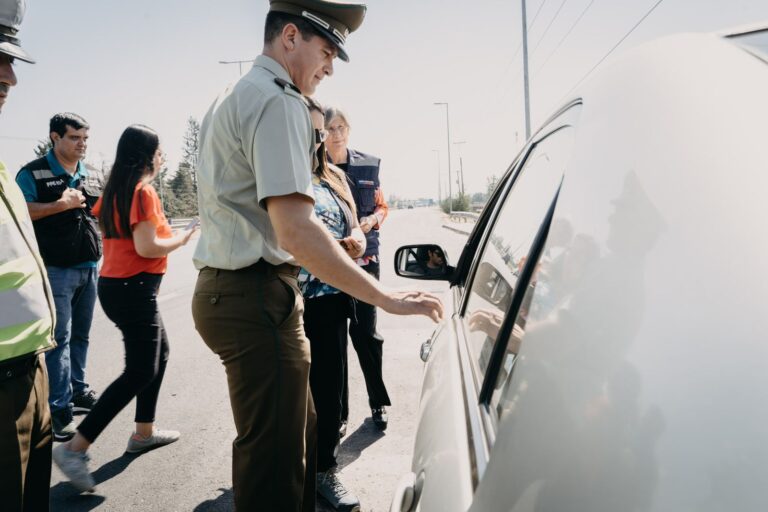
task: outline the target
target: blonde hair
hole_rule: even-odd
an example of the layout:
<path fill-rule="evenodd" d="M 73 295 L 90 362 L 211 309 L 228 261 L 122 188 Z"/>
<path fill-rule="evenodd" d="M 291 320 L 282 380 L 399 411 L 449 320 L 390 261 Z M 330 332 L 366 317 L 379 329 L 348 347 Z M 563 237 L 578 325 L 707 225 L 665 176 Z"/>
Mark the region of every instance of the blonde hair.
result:
<path fill-rule="evenodd" d="M 357 218 L 357 213 L 355 203 L 348 186 L 346 173 L 336 166 L 328 162 L 324 141 L 317 149 L 318 165 L 313 171 L 313 174 L 330 187 L 336 195 L 344 201 L 352 212 L 353 218 Z M 308 108 L 310 112 L 318 112 L 325 117 L 325 112 L 322 106 L 314 98 L 306 97 Z"/>

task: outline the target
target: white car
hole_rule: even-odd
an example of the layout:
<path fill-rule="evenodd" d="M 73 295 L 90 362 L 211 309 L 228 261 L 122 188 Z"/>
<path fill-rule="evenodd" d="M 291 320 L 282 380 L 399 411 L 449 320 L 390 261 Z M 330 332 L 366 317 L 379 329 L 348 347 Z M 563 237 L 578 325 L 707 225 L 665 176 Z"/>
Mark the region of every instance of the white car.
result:
<path fill-rule="evenodd" d="M 401 480 L 392 504 L 392 511 L 584 511 L 768 511 L 768 53 L 768 26 L 729 34 L 685 34 L 660 39 L 637 48 L 585 84 L 533 137 L 511 166 L 478 221 L 457 264 L 440 275 L 406 270 L 427 246 L 402 248 L 395 257 L 399 274 L 421 279 L 451 279 L 453 312 L 421 349 L 426 361 L 412 471 Z"/>

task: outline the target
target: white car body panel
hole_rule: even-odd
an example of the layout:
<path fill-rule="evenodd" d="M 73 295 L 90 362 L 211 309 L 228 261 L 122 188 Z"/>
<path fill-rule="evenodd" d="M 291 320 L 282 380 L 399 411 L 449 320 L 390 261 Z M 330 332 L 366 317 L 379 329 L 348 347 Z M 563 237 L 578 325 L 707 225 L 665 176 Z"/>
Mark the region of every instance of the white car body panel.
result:
<path fill-rule="evenodd" d="M 412 471 L 425 477 L 418 503 L 422 511 L 621 511 L 766 510 L 768 482 L 768 209 L 768 63 L 715 35 L 683 34 L 648 43 L 631 52 L 576 92 L 583 102 L 573 151 L 552 222 L 569 224 L 574 234 L 558 261 L 543 259 L 535 293 L 512 380 L 514 392 L 499 406 L 505 409 L 496 430 L 486 470 L 473 481 L 471 428 L 466 418 L 457 337 L 446 327 L 435 344 L 426 369 Z"/>

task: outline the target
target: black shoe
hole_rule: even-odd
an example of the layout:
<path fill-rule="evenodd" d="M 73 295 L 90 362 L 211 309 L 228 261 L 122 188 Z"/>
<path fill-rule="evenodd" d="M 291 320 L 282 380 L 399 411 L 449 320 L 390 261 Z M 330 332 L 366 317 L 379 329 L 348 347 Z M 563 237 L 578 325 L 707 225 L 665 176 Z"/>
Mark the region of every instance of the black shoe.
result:
<path fill-rule="evenodd" d="M 379 429 L 383 431 L 386 430 L 388 423 L 388 418 L 385 406 L 380 407 L 371 409 L 372 413 L 371 416 L 374 423 Z"/>
<path fill-rule="evenodd" d="M 76 432 L 76 425 L 72 417 L 71 411 L 63 410 L 52 413 L 52 427 L 54 440 L 60 442 L 64 442 L 73 438 Z"/>
<path fill-rule="evenodd" d="M 341 421 L 339 429 L 339 438 L 344 438 L 347 432 L 347 421 L 346 420 L 342 421 Z"/>
<path fill-rule="evenodd" d="M 88 413 L 96 403 L 98 399 L 98 395 L 93 389 L 88 389 L 85 393 L 74 396 L 72 401 L 73 405 L 73 412 L 78 413 Z"/>

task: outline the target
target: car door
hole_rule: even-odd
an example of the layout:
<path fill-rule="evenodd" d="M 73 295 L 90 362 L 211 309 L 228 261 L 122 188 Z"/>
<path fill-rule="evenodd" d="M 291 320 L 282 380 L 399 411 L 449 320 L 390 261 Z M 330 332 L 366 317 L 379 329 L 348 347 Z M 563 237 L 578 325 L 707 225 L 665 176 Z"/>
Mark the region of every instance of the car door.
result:
<path fill-rule="evenodd" d="M 537 135 L 508 172 L 470 238 L 459 262 L 453 289 L 457 312 L 433 336 L 424 378 L 413 462 L 415 505 L 419 510 L 432 511 L 466 510 L 471 505 L 474 492 L 487 467 L 489 450 L 494 440 L 494 419 L 482 397 L 490 393 L 483 388 L 489 371 L 496 375 L 504 353 L 507 349 L 509 322 L 523 306 L 523 293 L 531 284 L 534 265 L 526 263 L 536 242 L 548 228 L 547 217 L 561 183 L 574 138 L 573 122 L 578 112 L 578 105 L 571 105 L 558 115 Z"/>

